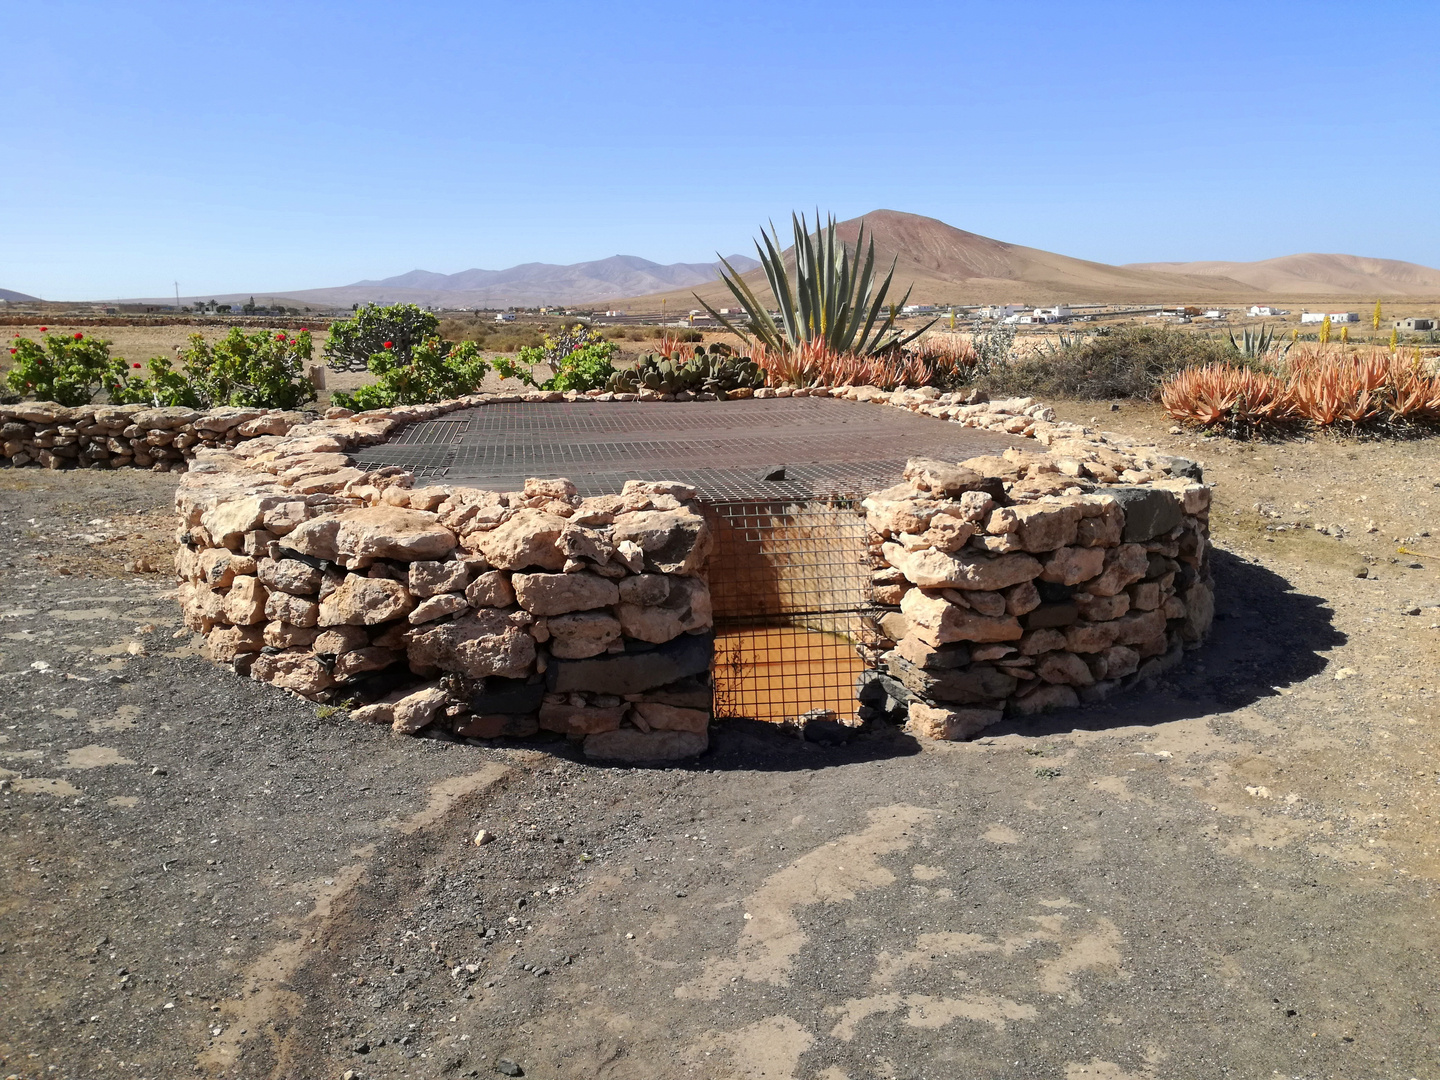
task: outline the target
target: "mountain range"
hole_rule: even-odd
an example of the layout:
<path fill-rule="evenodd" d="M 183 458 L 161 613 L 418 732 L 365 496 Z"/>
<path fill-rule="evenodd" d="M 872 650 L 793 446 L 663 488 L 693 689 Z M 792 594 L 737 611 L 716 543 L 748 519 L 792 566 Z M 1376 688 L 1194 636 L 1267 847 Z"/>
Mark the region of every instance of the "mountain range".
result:
<path fill-rule="evenodd" d="M 1343 254 L 1298 254 L 1258 261 L 1153 262 L 1111 265 L 1001 241 L 953 227 L 937 219 L 891 210 L 878 210 L 838 224 L 840 236 L 853 245 L 863 224 L 883 267 L 896 260 L 894 300 L 911 287 L 910 302 L 940 305 L 1175 302 L 1230 304 L 1279 301 L 1297 304 L 1440 298 L 1440 270 L 1408 262 Z M 720 278 L 720 262 L 660 264 L 636 256 L 616 255 L 605 259 L 568 265 L 526 263 L 503 270 L 470 269 L 449 275 L 418 269 L 396 276 L 336 287 L 181 298 L 185 303 L 212 298 L 224 303 L 244 303 L 252 294 L 259 305 L 345 309 L 354 304 L 410 302 L 439 308 L 468 309 L 573 305 L 635 313 L 684 312 L 696 308 L 695 293 L 716 307 L 734 305 L 733 297 Z M 772 300 L 757 260 L 734 254 L 727 259 L 746 278 L 763 303 Z M 123 302 L 173 305 L 173 296 Z M 21 294 L 0 290 L 0 299 L 34 300 Z"/>
<path fill-rule="evenodd" d="M 868 241 L 873 237 L 878 261 L 887 269 L 894 258 L 897 301 L 909 286 L 911 303 L 937 304 L 1023 303 L 1027 304 L 1181 302 L 1250 303 L 1261 300 L 1440 298 L 1440 270 L 1405 262 L 1344 255 L 1303 254 L 1256 262 L 1147 263 L 1115 266 L 1009 243 L 959 229 L 935 219 L 891 210 L 879 210 L 838 224 L 837 231 L 848 244 L 856 242 L 862 224 Z M 688 299 L 693 307 L 693 292 L 715 307 L 735 302 L 724 283 L 715 281 L 698 287 L 615 302 L 629 311 L 675 310 Z M 773 300 L 762 271 L 743 274 L 764 304 Z"/>

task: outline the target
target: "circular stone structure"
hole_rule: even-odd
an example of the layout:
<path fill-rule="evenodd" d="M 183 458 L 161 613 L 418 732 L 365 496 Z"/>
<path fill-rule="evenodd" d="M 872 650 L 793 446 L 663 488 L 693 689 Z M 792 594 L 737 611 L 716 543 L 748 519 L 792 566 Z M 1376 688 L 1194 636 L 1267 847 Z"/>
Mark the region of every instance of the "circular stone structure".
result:
<path fill-rule="evenodd" d="M 441 419 L 407 426 L 385 444 L 367 448 L 355 456 L 359 467 L 401 466 L 426 480 L 503 491 L 520 489 L 531 476 L 565 476 L 574 482 L 581 495 L 619 494 L 627 481 L 678 481 L 692 486 L 702 500 L 769 499 L 810 499 L 839 494 L 860 495 L 898 483 L 909 458 L 918 456 L 957 461 L 1022 445 L 1023 438 L 938 422 L 900 409 L 859 409 L 844 399 L 809 397 L 725 402 L 563 402 L 546 405 L 512 402 L 459 410 Z"/>
<path fill-rule="evenodd" d="M 883 717 L 924 738 L 964 739 L 1002 718 L 1100 699 L 1173 665 L 1208 632 L 1213 610 L 1208 531 L 1209 492 L 1193 464 L 1116 435 L 1062 422 L 1031 398 L 989 402 L 935 391 L 849 388 L 756 391 L 753 400 L 666 402 L 609 394 L 471 395 L 452 402 L 314 417 L 265 409 L 192 410 L 26 403 L 0 408 L 0 454 L 14 465 L 159 468 L 185 473 L 176 491 L 179 597 L 188 627 L 205 636 L 208 655 L 242 673 L 316 700 L 368 702 L 351 714 L 408 733 L 438 727 L 460 737 L 522 736 L 544 729 L 580 741 L 595 758 L 662 761 L 699 753 L 718 705 L 745 714 L 750 698 L 721 700 L 721 674 L 774 665 L 757 683 L 800 726 L 833 738 Z M 807 709 L 799 653 L 765 627 L 774 654 L 716 652 L 717 616 L 774 618 L 849 657 L 843 689 L 854 710 Z"/>

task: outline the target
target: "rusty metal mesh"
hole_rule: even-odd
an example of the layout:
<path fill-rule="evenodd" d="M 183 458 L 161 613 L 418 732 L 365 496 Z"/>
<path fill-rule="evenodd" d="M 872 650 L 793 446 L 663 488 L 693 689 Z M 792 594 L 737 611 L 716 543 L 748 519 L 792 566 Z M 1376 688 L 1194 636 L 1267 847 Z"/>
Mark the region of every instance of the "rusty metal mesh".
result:
<path fill-rule="evenodd" d="M 845 721 L 855 720 L 855 680 L 866 665 L 856 649 L 868 633 L 864 617 L 870 608 L 865 523 L 851 502 L 743 501 L 707 503 L 705 509 L 716 535 L 709 572 L 716 633 L 714 678 L 716 714 L 780 722 L 816 710 L 829 710 Z"/>

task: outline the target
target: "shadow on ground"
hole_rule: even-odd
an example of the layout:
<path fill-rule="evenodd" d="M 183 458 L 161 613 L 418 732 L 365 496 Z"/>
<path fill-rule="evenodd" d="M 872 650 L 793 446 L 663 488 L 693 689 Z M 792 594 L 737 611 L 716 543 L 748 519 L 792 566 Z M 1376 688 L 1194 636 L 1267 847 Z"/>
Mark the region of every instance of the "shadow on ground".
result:
<path fill-rule="evenodd" d="M 1009 719 L 985 732 L 987 736 L 1013 733 L 1043 736 L 1071 731 L 1158 724 L 1242 709 L 1321 673 L 1329 662 L 1323 653 L 1346 644 L 1348 638 L 1332 624 L 1334 613 L 1323 598 L 1295 591 L 1286 579 L 1263 566 L 1221 549 L 1212 553 L 1216 595 L 1216 617 L 1209 639 L 1199 648 L 1186 654 L 1180 664 L 1149 688 L 1139 688 L 1096 706 L 1064 710 L 1036 717 Z"/>

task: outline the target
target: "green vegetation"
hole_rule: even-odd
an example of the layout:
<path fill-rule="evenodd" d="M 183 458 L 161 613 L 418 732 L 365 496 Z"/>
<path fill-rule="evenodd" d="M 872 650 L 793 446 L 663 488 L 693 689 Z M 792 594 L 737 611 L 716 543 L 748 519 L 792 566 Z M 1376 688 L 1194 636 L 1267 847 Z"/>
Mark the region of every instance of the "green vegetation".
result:
<path fill-rule="evenodd" d="M 495 362 L 495 370 L 506 378 L 516 378 L 529 385 L 548 391 L 587 391 L 605 386 L 615 372 L 612 361 L 618 347 L 612 341 L 606 340 L 585 326 L 578 323 L 553 337 L 547 334 L 539 345 L 521 348 L 517 362 L 502 358 Z M 536 382 L 535 369 L 544 366 L 553 373 L 545 382 Z"/>
<path fill-rule="evenodd" d="M 894 274 L 895 262 L 882 283 L 875 289 L 873 236 L 862 263 L 858 253 L 866 245 L 863 225 L 857 238 L 854 259 L 848 246 L 838 239 L 833 215 L 820 230 L 817 211 L 817 234 L 812 238 L 804 217 L 792 215 L 795 262 L 793 287 L 773 224 L 769 235 L 762 228 L 763 249 L 757 241 L 757 252 L 780 312 L 779 325 L 736 270 L 722 258 L 724 282 L 749 315 L 748 325 L 743 329 L 696 296 L 714 318 L 748 344 L 754 339 L 770 351 L 787 352 L 807 343 L 822 342 L 830 352 L 866 356 L 891 351 L 913 341 L 933 325 L 934 321 L 907 335 L 894 330 L 895 319 L 909 297 L 909 289 L 899 303 L 886 306 L 886 297 Z"/>
<path fill-rule="evenodd" d="M 393 347 L 384 346 L 368 358 L 367 367 L 377 378 L 377 382 L 357 389 L 354 393 L 336 392 L 331 397 L 335 405 L 357 411 L 446 400 L 475 392 L 491 367 L 475 342 L 453 343 L 432 335 L 402 355 Z"/>
<path fill-rule="evenodd" d="M 994 361 L 976 367 L 975 383 L 992 394 L 1091 399 L 1131 398 L 1154 399 L 1163 380 L 1187 368 L 1236 360 L 1236 350 L 1229 343 L 1160 326 L 1129 325 L 1103 329 L 1074 345 L 1023 356 L 995 357 Z M 975 351 L 984 356 L 978 338 Z"/>
<path fill-rule="evenodd" d="M 180 353 L 181 370 L 177 372 L 164 356 L 148 360 L 148 378 L 134 378 L 121 362 L 113 381 L 107 386 L 111 402 L 206 408 L 225 406 L 294 409 L 316 397 L 305 370 L 312 357 L 312 337 L 306 329 L 293 336 L 281 331 L 248 333 L 233 327 L 225 338 L 211 344 L 198 334 L 190 335 L 190 345 Z"/>
<path fill-rule="evenodd" d="M 350 319 L 337 321 L 331 326 L 324 350 L 325 359 L 330 368 L 337 371 L 356 371 L 366 369 L 371 358 L 384 349 L 407 362 L 411 352 L 419 344 L 439 334 L 439 322 L 435 315 L 412 304 L 400 304 L 383 307 L 368 303 Z"/>
<path fill-rule="evenodd" d="M 735 355 L 732 349 L 722 343 L 715 343 L 707 347 L 698 345 L 688 357 L 679 352 L 665 357 L 647 353 L 630 369 L 613 373 L 605 388 L 610 391 L 635 393 L 644 388 L 666 395 L 680 392 L 705 393 L 721 393 L 745 387 L 758 388 L 766 385 L 766 374 L 753 360 Z"/>
<path fill-rule="evenodd" d="M 544 335 L 548 330 L 547 326 L 533 324 L 497 323 L 492 320 L 479 317 L 451 316 L 440 321 L 439 332 L 444 339 L 458 341 L 474 341 L 485 352 L 513 353 L 524 347 L 541 345 Z"/>
<path fill-rule="evenodd" d="M 40 343 L 17 335 L 11 342 L 9 351 L 13 364 L 6 377 L 7 386 L 21 395 L 70 407 L 90 403 L 97 393 L 111 385 L 124 367 L 124 361 L 109 357 L 109 341 L 76 333 L 72 335 L 47 334 Z"/>

